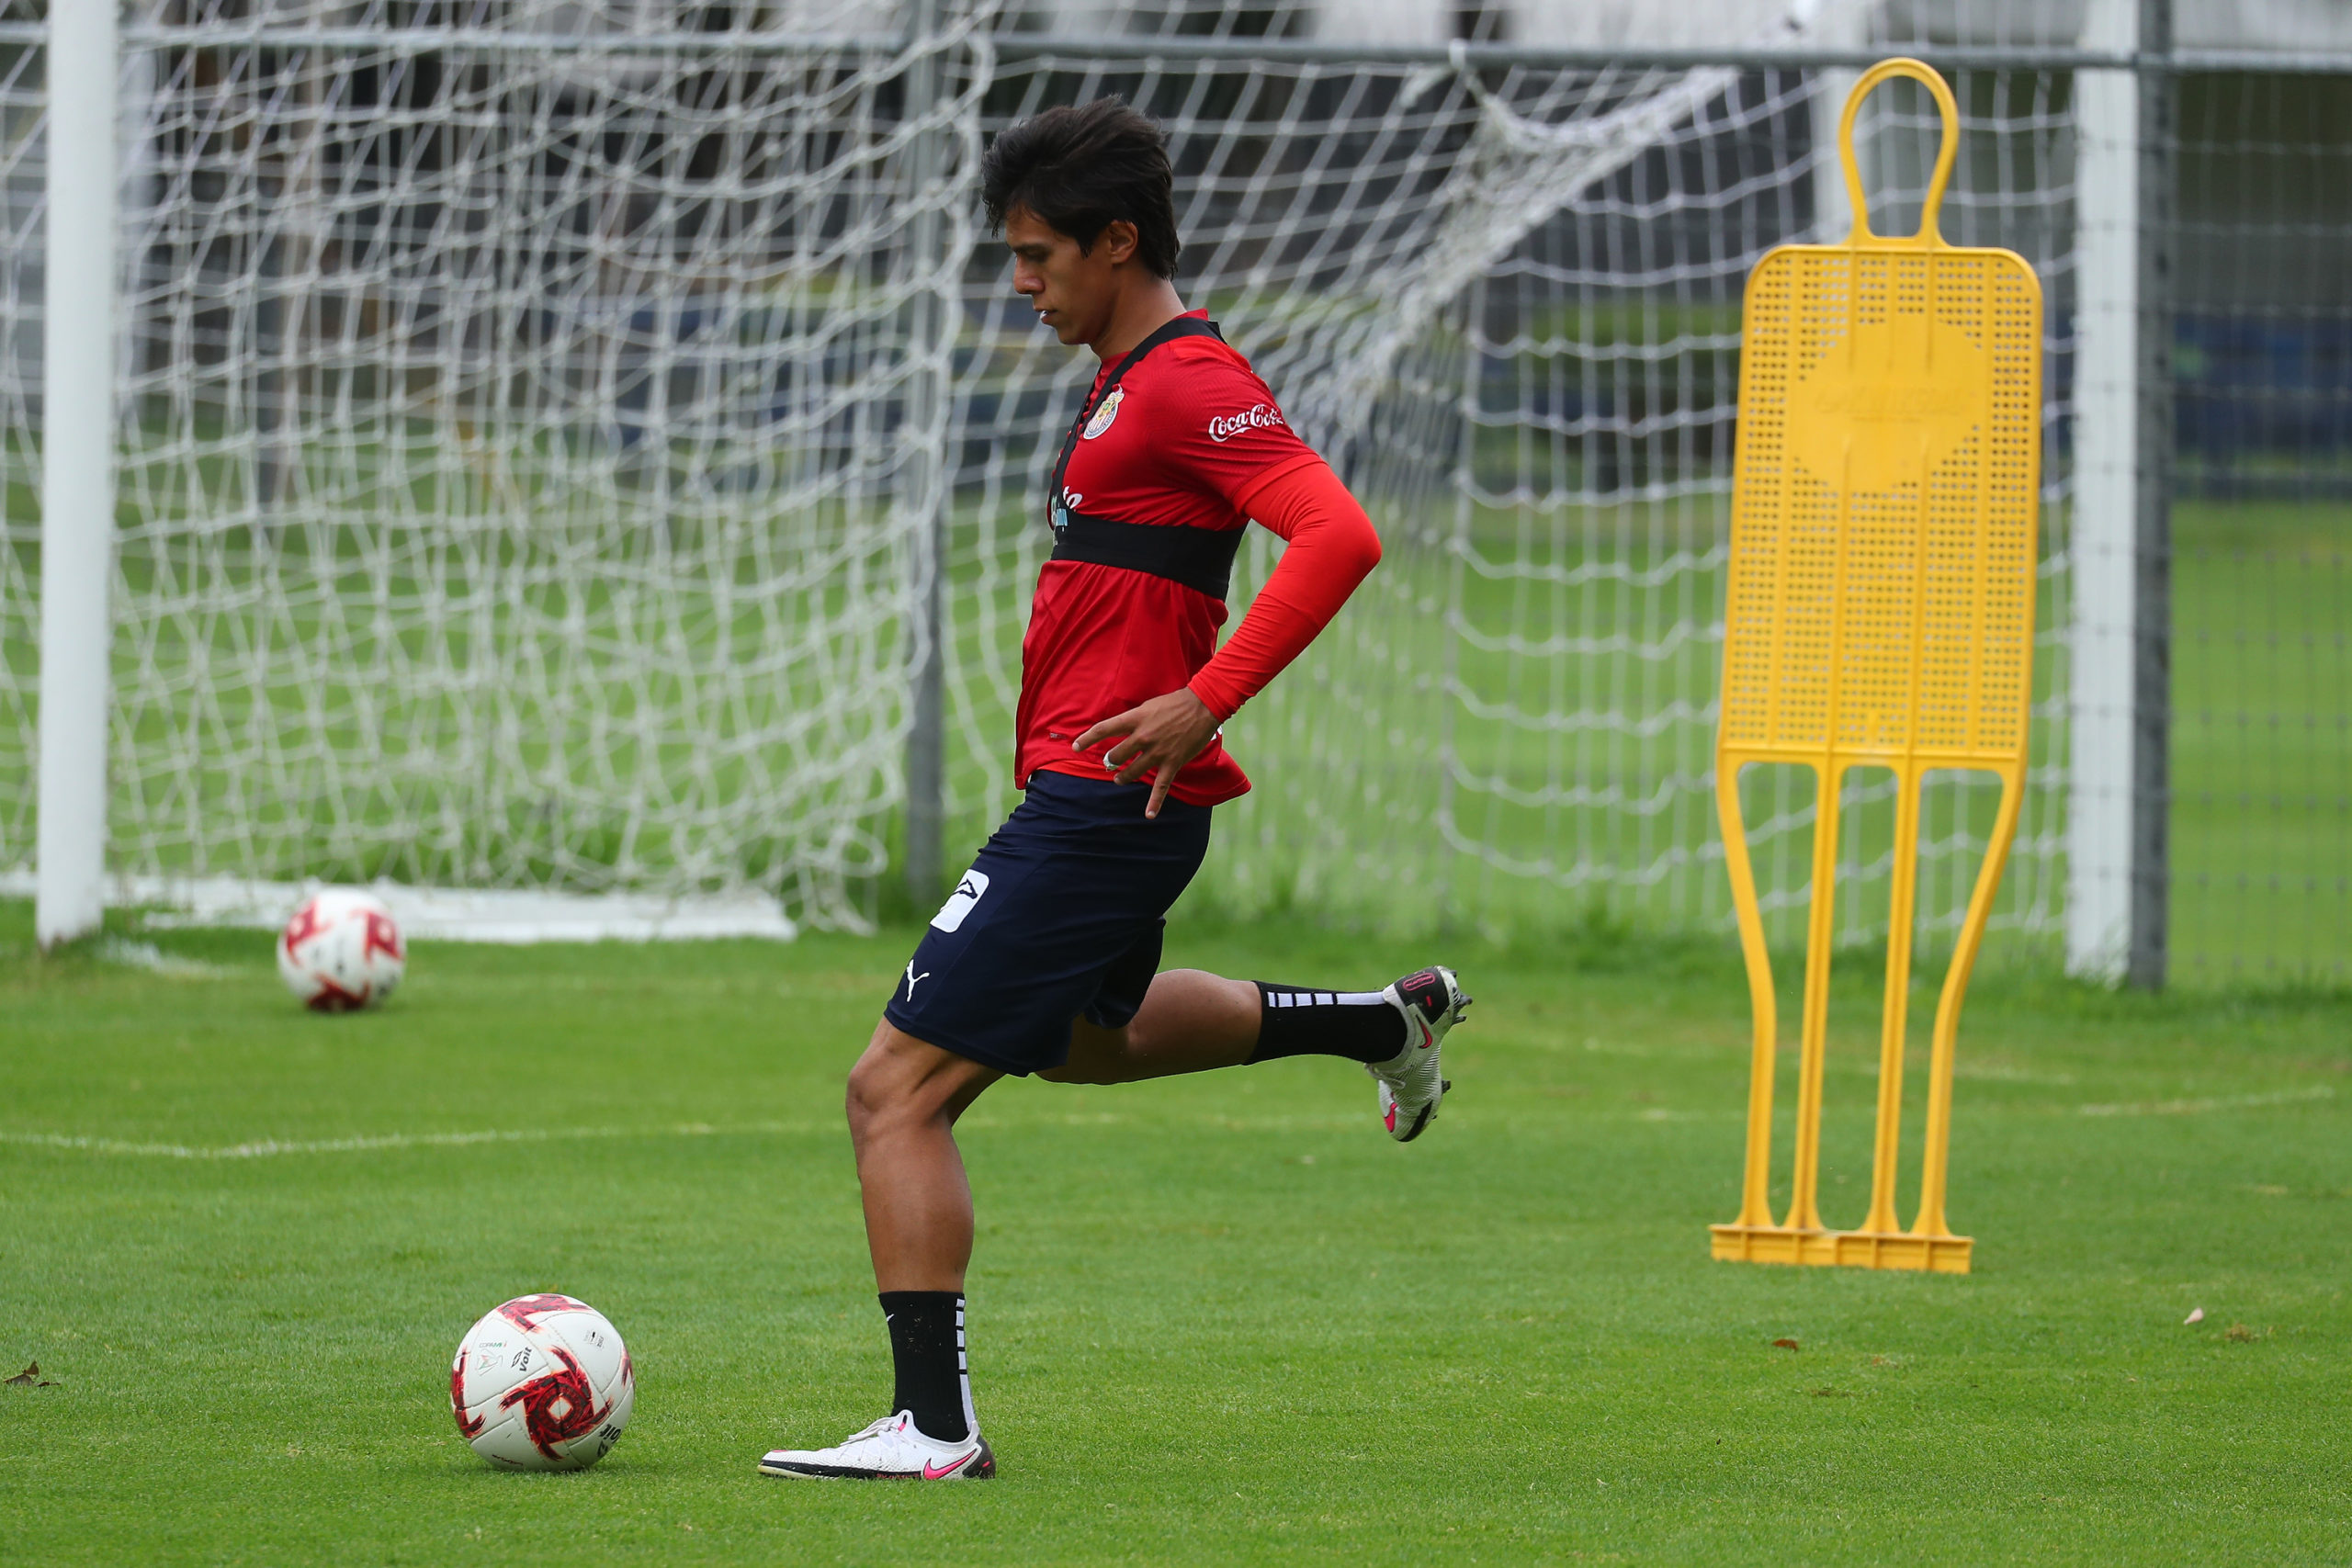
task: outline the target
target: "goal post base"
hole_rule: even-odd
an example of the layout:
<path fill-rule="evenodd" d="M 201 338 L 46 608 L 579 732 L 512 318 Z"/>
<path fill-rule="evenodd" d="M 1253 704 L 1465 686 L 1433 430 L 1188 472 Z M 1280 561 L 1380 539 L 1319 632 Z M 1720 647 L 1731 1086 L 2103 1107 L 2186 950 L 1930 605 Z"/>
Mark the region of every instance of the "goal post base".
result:
<path fill-rule="evenodd" d="M 650 942 L 746 938 L 782 942 L 796 941 L 799 929 L 773 894 L 752 888 L 731 894 L 579 893 L 522 889 L 472 889 L 418 886 L 380 880 L 355 886 L 382 900 L 407 938 L 513 945 L 553 942 Z M 107 879 L 109 907 L 138 911 L 137 920 L 145 929 L 211 928 L 277 930 L 302 901 L 331 885 L 321 881 L 283 882 L 222 877 L 118 876 Z M 34 879 L 28 871 L 0 869 L 0 898 L 29 896 Z"/>
<path fill-rule="evenodd" d="M 1833 1266 L 1963 1274 L 1970 1272 L 1973 1238 L 1949 1235 L 1925 1235 L 1908 1232 L 1800 1230 L 1784 1226 L 1730 1224 L 1712 1225 L 1712 1255 L 1715 1259 L 1772 1264 Z"/>

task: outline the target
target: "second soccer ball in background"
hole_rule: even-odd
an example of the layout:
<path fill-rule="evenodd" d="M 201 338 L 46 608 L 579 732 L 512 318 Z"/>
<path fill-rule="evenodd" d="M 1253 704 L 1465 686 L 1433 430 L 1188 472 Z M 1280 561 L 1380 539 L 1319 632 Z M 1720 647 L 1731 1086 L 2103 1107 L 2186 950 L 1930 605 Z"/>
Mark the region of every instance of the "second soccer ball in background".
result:
<path fill-rule="evenodd" d="M 281 932 L 277 953 L 279 971 L 288 988 L 312 1010 L 334 1012 L 356 1010 L 379 1003 L 398 986 L 405 970 L 404 944 L 388 908 L 379 898 L 356 890 L 330 889 L 305 900 Z"/>

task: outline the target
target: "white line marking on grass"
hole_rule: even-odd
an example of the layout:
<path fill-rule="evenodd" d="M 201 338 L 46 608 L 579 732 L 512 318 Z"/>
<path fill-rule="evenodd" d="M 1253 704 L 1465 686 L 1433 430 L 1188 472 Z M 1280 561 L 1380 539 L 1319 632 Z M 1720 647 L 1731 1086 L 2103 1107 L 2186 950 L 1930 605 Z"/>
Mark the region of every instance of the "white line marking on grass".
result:
<path fill-rule="evenodd" d="M 360 1153 L 416 1148 L 630 1138 L 698 1137 L 812 1133 L 824 1130 L 815 1123 L 767 1122 L 720 1126 L 702 1123 L 683 1123 L 662 1127 L 610 1127 L 384 1134 L 314 1140 L 263 1140 L 230 1145 L 200 1146 L 71 1134 L 0 1132 L 0 1144 L 124 1156 L 198 1160 L 232 1160 L 289 1156 Z"/>
<path fill-rule="evenodd" d="M 2321 1100 L 2334 1098 L 2335 1090 L 2330 1086 L 2317 1086 L 2306 1089 L 2250 1095 L 2154 1101 L 2080 1104 L 2076 1112 L 2087 1116 L 2124 1116 L 2198 1114 Z"/>
<path fill-rule="evenodd" d="M 153 943 L 108 936 L 98 945 L 97 955 L 102 961 L 173 978 L 210 980 L 228 977 L 235 972 L 227 967 L 166 953 Z"/>
<path fill-rule="evenodd" d="M 2077 1081 L 2074 1074 L 2036 1072 L 2001 1064 L 1971 1065 L 1956 1064 L 1953 1070 L 1955 1077 L 1962 1079 L 2061 1087 L 2072 1087 Z"/>

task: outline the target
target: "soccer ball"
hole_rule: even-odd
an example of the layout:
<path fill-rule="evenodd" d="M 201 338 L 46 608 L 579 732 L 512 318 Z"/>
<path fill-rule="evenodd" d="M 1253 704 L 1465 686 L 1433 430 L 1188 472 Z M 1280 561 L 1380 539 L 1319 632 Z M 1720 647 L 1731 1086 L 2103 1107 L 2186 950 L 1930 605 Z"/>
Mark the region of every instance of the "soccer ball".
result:
<path fill-rule="evenodd" d="M 451 1372 L 451 1400 L 458 1428 L 476 1452 L 498 1467 L 524 1470 L 579 1470 L 592 1466 L 608 1451 L 629 1420 L 634 1400 L 633 1367 L 619 1335 L 603 1315 L 576 1298 L 544 1292 L 508 1301 L 481 1319 L 461 1341 Z"/>
<path fill-rule="evenodd" d="M 289 988 L 311 1010 L 329 1012 L 354 1010 L 378 1003 L 397 987 L 404 972 L 404 952 L 400 933 L 386 906 L 373 896 L 352 890 L 327 890 L 302 903 L 285 928 L 277 947 L 278 970 Z"/>

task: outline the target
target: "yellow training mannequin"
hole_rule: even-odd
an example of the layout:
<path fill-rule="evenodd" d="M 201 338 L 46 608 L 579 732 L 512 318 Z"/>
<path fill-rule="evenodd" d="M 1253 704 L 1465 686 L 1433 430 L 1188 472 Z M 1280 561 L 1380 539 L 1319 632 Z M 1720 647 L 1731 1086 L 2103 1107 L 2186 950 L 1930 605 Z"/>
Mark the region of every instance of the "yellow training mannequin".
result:
<path fill-rule="evenodd" d="M 1758 261 L 1747 288 L 1716 774 L 1718 805 L 1755 1018 L 1747 1148 L 1740 1216 L 1712 1230 L 1716 1258 L 1967 1271 L 1972 1240 L 1951 1235 L 1945 1215 L 1953 1048 L 1961 1003 L 2018 819 L 2026 768 L 2035 600 L 2042 300 L 2032 268 L 2013 252 L 1946 245 L 1937 218 L 1960 144 L 1957 105 L 1931 67 L 1899 58 L 1877 64 L 1856 84 L 1840 119 L 1839 144 L 1855 224 L 1842 244 L 1781 246 Z M 1891 769 L 1898 794 L 1871 1206 L 1858 1230 L 1830 1231 L 1817 1210 L 1818 1155 L 1840 789 L 1854 766 Z M 1894 1206 L 1922 775 L 1931 769 L 1988 770 L 2001 780 L 2000 805 L 1941 995 L 1934 1027 L 1919 1209 L 1908 1230 L 1898 1227 Z M 1737 791 L 1744 766 L 1790 762 L 1814 770 L 1817 795 L 1792 1194 L 1785 1218 L 1776 1224 L 1770 1211 L 1776 1005 Z M 1871 233 L 1851 136 L 1866 94 L 1895 75 L 1922 82 L 1937 101 L 1944 129 L 1917 234 L 1885 238 Z"/>

